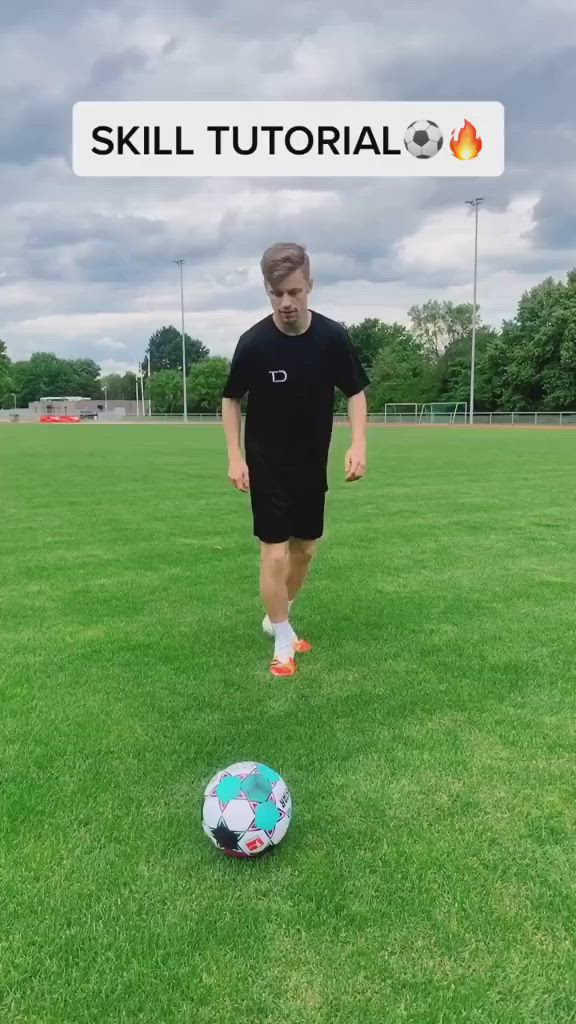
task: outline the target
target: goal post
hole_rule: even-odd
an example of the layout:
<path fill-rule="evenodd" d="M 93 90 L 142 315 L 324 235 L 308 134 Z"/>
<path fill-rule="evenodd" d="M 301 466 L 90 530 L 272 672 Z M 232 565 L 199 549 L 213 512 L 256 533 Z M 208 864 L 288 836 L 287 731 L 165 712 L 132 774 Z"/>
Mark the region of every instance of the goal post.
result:
<path fill-rule="evenodd" d="M 462 423 L 466 424 L 468 420 L 468 402 L 432 402 L 430 403 L 424 403 L 421 408 L 418 422 L 422 423 L 437 424 L 451 424 Z"/>
<path fill-rule="evenodd" d="M 418 415 L 419 403 L 396 403 L 390 402 L 385 404 L 385 423 L 397 423 L 408 422 L 413 423 L 418 422 Z"/>
<path fill-rule="evenodd" d="M 408 402 L 389 402 L 385 404 L 384 415 L 384 422 L 400 424 L 404 423 L 419 424 L 455 424 L 468 422 L 468 402 L 437 402 L 428 403 Z"/>

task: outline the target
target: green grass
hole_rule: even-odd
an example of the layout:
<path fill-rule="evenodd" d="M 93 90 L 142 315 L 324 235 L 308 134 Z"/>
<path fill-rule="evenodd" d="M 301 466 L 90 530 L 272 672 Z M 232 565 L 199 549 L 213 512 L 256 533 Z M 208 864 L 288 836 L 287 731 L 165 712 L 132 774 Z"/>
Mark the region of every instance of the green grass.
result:
<path fill-rule="evenodd" d="M 369 431 L 369 476 L 357 485 L 342 482 L 348 429 L 335 430 L 325 537 L 294 615 L 295 626 L 316 645 L 294 679 L 274 680 L 268 673 L 272 642 L 260 632 L 257 543 L 252 536 L 249 500 L 227 483 L 223 436 L 219 427 L 20 426 L 0 427 L 0 812 L 0 1020 L 15 1024 L 405 1024 L 543 1024 L 576 1021 L 576 462 L 574 433 L 449 429 Z M 259 862 L 237 863 L 218 854 L 200 830 L 199 805 L 203 785 L 218 768 L 241 759 L 265 760 L 287 778 L 295 804 L 294 824 L 281 848 Z"/>

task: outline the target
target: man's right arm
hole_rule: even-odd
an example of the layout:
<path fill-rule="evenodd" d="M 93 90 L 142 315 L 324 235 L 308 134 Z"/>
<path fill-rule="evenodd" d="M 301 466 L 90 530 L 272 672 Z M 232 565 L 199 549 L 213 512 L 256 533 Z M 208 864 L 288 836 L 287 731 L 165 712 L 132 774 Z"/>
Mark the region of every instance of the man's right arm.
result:
<path fill-rule="evenodd" d="M 242 491 L 249 491 L 249 479 L 248 468 L 241 451 L 241 399 L 250 390 L 253 373 L 253 354 L 249 336 L 241 335 L 233 355 L 228 378 L 223 392 L 222 409 L 223 424 L 227 442 L 229 465 L 228 477 L 235 487 Z"/>
<path fill-rule="evenodd" d="M 229 479 L 238 490 L 249 491 L 249 471 L 241 450 L 241 400 L 224 397 L 222 401 L 222 418 L 227 444 L 229 465 L 228 474 Z"/>
<path fill-rule="evenodd" d="M 229 459 L 241 457 L 241 401 L 239 400 L 226 397 L 222 399 L 222 416 L 227 445 Z"/>

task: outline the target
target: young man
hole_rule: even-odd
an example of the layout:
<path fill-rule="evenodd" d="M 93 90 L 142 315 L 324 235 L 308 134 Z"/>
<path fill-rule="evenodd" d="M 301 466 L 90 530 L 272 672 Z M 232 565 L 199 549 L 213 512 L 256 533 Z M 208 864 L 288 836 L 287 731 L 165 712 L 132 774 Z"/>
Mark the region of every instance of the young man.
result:
<path fill-rule="evenodd" d="M 262 628 L 276 638 L 271 674 L 290 677 L 296 670 L 295 654 L 310 651 L 310 644 L 298 638 L 289 621 L 289 610 L 305 579 L 323 529 L 328 457 L 333 423 L 334 387 L 346 394 L 353 442 L 346 455 L 345 480 L 352 482 L 364 476 L 366 469 L 366 400 L 363 389 L 370 383 L 345 330 L 339 323 L 308 308 L 308 296 L 312 288 L 308 255 L 303 247 L 294 243 L 278 243 L 265 250 L 260 265 L 273 312 L 250 328 L 239 338 L 223 395 L 222 413 L 229 458 L 228 480 L 241 491 L 250 491 L 255 535 L 261 541 L 260 592 L 267 613 Z M 248 393 L 245 433 L 245 460 L 241 450 L 241 399 Z"/>

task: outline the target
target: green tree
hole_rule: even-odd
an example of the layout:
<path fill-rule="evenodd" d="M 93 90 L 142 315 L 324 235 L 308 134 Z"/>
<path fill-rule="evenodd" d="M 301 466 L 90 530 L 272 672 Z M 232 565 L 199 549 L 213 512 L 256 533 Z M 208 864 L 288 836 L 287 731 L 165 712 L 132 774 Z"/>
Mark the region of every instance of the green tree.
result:
<path fill-rule="evenodd" d="M 198 412 L 219 412 L 221 407 L 222 395 L 229 371 L 230 365 L 229 360 L 223 357 L 211 357 L 194 365 L 191 372 L 187 388 L 188 406 L 191 411 Z"/>
<path fill-rule="evenodd" d="M 7 353 L 6 343 L 0 339 L 0 407 L 4 406 L 13 407 L 13 400 L 11 392 L 14 390 L 13 381 L 12 363 Z"/>
<path fill-rule="evenodd" d="M 576 267 L 568 272 L 566 283 L 547 278 L 521 296 L 515 318 L 503 322 L 500 343 L 489 353 L 490 371 L 493 378 L 500 379 L 499 395 L 501 407 L 522 410 L 546 409 L 552 411 L 562 411 L 576 408 Z"/>
<path fill-rule="evenodd" d="M 128 370 L 121 379 L 123 393 L 121 397 L 125 400 L 136 401 L 136 374 Z"/>
<path fill-rule="evenodd" d="M 24 407 L 24 403 L 22 393 L 22 385 L 28 369 L 28 361 L 15 361 L 11 366 L 12 391 L 17 394 L 17 404 Z M 13 400 L 11 397 L 12 403 L 13 405 Z"/>
<path fill-rule="evenodd" d="M 150 382 L 150 393 L 153 414 L 171 414 L 183 412 L 183 386 L 182 373 L 175 370 L 163 370 L 157 373 L 153 373 Z"/>
<path fill-rule="evenodd" d="M 124 398 L 122 381 L 124 380 L 120 374 L 110 374 L 102 376 L 100 383 L 103 398 L 104 396 L 104 385 L 107 389 L 107 396 L 109 400 L 116 400 Z"/>
<path fill-rule="evenodd" d="M 38 352 L 32 355 L 29 361 L 25 364 L 26 368 L 21 378 L 19 390 L 20 405 L 26 406 L 31 402 L 37 401 L 44 396 L 56 396 L 70 394 L 74 394 L 74 372 L 69 362 L 59 358 L 54 353 Z"/>
<path fill-rule="evenodd" d="M 142 365 L 148 368 L 148 353 L 150 353 L 152 374 L 164 370 L 182 370 L 182 334 L 175 326 L 165 326 L 158 330 L 150 337 Z M 205 359 L 209 356 L 209 349 L 204 346 L 200 340 L 190 337 L 185 331 L 185 346 L 187 375 L 192 365 Z"/>
<path fill-rule="evenodd" d="M 128 372 L 123 375 L 117 374 L 106 375 L 102 377 L 99 385 L 100 389 L 100 394 L 96 397 L 104 397 L 104 386 L 107 386 L 107 394 L 108 400 L 135 400 L 136 394 L 136 375 L 132 372 Z"/>
<path fill-rule="evenodd" d="M 456 305 L 449 301 L 439 302 L 435 300 L 430 300 L 420 306 L 415 305 L 410 308 L 408 312 L 414 337 L 421 343 L 424 352 L 434 359 L 438 360 L 448 347 L 471 332 L 472 318 L 472 304 L 465 303 Z M 477 329 L 481 326 L 478 304 L 476 309 Z"/>
<path fill-rule="evenodd" d="M 101 397 L 100 367 L 92 359 L 75 359 L 66 361 L 69 364 L 73 379 L 72 390 L 73 394 L 92 399 Z"/>
<path fill-rule="evenodd" d="M 377 318 L 366 318 L 362 323 L 349 325 L 342 324 L 347 330 L 364 368 L 368 371 L 373 365 L 376 358 L 386 339 L 386 331 L 390 327 Z"/>
<path fill-rule="evenodd" d="M 457 333 L 437 361 L 435 369 L 436 385 L 436 400 L 447 402 L 469 402 L 470 394 L 472 331 L 469 325 L 468 330 Z M 474 404 L 476 409 L 491 409 L 492 391 L 488 377 L 488 365 L 486 356 L 489 346 L 496 341 L 498 334 L 493 328 L 481 325 L 476 331 L 475 388 L 475 399 Z"/>
<path fill-rule="evenodd" d="M 430 359 L 423 350 L 422 344 L 415 339 L 410 331 L 401 324 L 386 325 L 385 341 L 377 356 L 372 370 L 368 401 L 370 411 L 382 412 L 387 402 L 421 402 L 430 400 L 432 383 Z"/>

